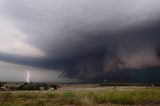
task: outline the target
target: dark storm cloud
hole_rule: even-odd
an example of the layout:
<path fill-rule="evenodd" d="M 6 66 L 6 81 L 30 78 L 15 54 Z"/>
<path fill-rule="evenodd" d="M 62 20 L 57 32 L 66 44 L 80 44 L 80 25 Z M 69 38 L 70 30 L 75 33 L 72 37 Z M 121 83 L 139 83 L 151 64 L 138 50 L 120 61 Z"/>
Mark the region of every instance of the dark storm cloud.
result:
<path fill-rule="evenodd" d="M 160 2 L 157 0 L 153 0 L 152 2 L 148 0 L 138 0 L 130 1 L 126 0 L 122 1 L 110 0 L 104 0 L 100 1 L 92 0 L 83 0 L 79 1 L 71 0 L 66 1 L 58 0 L 53 1 L 51 0 L 44 1 L 32 0 L 14 0 L 12 1 L 6 0 L 5 5 L 6 10 L 5 12 L 14 22 L 16 27 L 28 35 L 25 42 L 43 51 L 47 54 L 46 58 L 40 59 L 32 58 L 30 59 L 23 57 L 6 55 L 7 59 L 2 58 L 5 54 L 1 55 L 0 59 L 4 61 L 13 62 L 19 64 L 23 64 L 45 68 L 60 69 L 64 71 L 66 76 L 71 77 L 76 77 L 82 79 L 99 79 L 108 78 L 111 76 L 115 76 L 115 80 L 117 78 L 125 80 L 123 77 L 124 76 L 130 75 L 127 77 L 132 78 L 132 75 L 127 74 L 127 71 L 122 70 L 138 70 L 145 69 L 151 67 L 160 66 L 159 51 L 160 44 L 159 42 L 160 38 L 159 33 L 160 21 L 159 23 L 160 13 L 159 9 Z M 118 76 L 114 73 L 121 73 L 121 76 Z"/>

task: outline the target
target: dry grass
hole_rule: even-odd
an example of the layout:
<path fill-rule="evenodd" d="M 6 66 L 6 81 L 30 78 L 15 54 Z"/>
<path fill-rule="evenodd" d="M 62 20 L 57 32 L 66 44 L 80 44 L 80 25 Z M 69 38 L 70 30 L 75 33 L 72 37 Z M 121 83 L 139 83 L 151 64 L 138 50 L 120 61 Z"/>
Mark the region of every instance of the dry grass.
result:
<path fill-rule="evenodd" d="M 93 90 L 73 91 L 30 91 L 21 92 L 23 91 L 17 92 L 0 92 L 0 106 L 108 106 L 133 105 L 158 105 L 156 106 L 160 105 L 160 89 L 158 88 L 151 88 L 135 89 L 129 90 L 131 89 L 126 89 L 122 90 L 117 88 L 115 89 L 110 89 L 112 88 L 108 89 Z"/>

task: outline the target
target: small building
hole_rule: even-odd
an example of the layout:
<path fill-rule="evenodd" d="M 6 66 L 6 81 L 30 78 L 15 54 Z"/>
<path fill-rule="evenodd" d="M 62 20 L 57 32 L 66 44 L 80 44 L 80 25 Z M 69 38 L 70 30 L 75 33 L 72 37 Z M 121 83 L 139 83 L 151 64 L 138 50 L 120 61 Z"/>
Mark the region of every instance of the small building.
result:
<path fill-rule="evenodd" d="M 50 91 L 54 91 L 55 89 L 51 87 L 50 86 L 48 90 Z"/>

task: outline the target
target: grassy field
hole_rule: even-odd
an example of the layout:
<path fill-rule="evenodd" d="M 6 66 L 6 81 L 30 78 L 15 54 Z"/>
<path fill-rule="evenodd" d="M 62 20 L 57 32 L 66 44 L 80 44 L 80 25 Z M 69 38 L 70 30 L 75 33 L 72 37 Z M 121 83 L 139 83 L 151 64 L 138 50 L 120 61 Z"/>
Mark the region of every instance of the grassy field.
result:
<path fill-rule="evenodd" d="M 119 87 L 113 88 L 109 88 L 105 87 L 107 88 L 95 88 L 73 89 L 61 89 L 57 91 L 11 91 L 13 92 L 5 91 L 1 91 L 0 94 L 0 106 L 116 106 L 127 105 L 125 106 L 134 105 L 146 105 L 151 106 L 155 105 L 160 106 L 160 89 L 158 88 L 145 88 L 129 87 L 123 88 Z"/>

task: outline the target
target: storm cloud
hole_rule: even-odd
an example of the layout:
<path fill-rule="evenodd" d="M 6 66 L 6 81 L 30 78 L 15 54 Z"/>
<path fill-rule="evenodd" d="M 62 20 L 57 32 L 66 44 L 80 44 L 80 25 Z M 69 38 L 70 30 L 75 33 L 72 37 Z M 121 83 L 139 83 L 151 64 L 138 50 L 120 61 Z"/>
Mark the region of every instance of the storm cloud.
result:
<path fill-rule="evenodd" d="M 156 67 L 159 68 L 160 64 L 160 34 L 159 30 L 160 26 L 160 0 L 125 0 L 121 1 L 113 0 L 77 0 L 79 1 L 71 0 L 48 0 L 44 1 L 32 0 L 3 0 L 2 7 L 4 20 L 9 21 L 13 28 L 12 30 L 16 30 L 16 38 L 14 45 L 6 46 L 10 49 L 1 49 L 0 60 L 18 64 L 20 64 L 38 67 L 46 69 L 54 69 L 61 70 L 63 75 L 62 76 L 87 80 L 103 79 L 113 77 L 116 79 L 120 79 L 124 80 L 129 79 L 134 79 L 131 74 L 126 74 L 132 70 L 145 70 Z M 14 48 L 18 48 L 15 50 L 10 50 Z M 121 76 L 117 76 L 117 74 L 121 74 Z M 4 43 L 5 47 L 6 43 Z"/>

